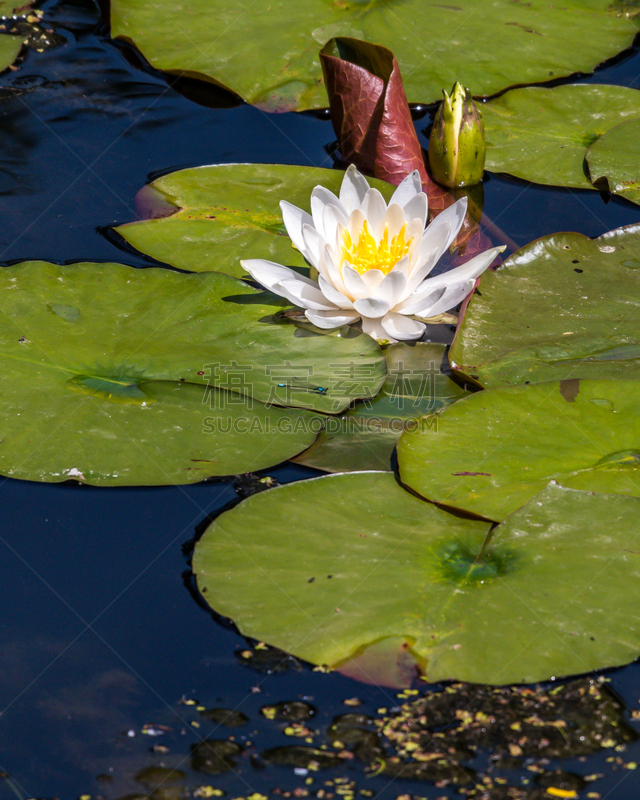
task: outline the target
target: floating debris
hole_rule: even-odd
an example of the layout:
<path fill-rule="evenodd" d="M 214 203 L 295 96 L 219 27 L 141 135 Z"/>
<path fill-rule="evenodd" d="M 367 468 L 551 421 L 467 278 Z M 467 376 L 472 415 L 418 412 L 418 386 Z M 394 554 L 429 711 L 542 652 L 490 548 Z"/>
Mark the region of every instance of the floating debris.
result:
<path fill-rule="evenodd" d="M 247 723 L 249 719 L 244 713 L 226 708 L 213 708 L 209 709 L 203 708 L 198 708 L 200 715 L 210 721 L 229 727 L 239 727 Z"/>

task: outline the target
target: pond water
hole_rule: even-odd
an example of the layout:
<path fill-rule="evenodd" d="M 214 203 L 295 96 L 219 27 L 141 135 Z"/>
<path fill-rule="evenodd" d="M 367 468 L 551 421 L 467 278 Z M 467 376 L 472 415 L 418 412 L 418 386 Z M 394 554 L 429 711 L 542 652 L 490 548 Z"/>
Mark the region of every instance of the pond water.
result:
<path fill-rule="evenodd" d="M 335 715 L 354 709 L 343 701 L 357 696 L 366 715 L 398 704 L 395 692 L 275 660 L 278 669 L 257 671 L 242 664 L 246 641 L 197 603 L 188 583 L 188 543 L 204 520 L 237 497 L 231 479 L 186 487 L 147 489 L 99 489 L 74 485 L 47 485 L 1 479 L 0 577 L 4 601 L 0 655 L 0 768 L 10 777 L 0 780 L 0 798 L 99 796 L 115 798 L 145 790 L 133 777 L 144 767 L 165 763 L 185 769 L 190 746 L 209 736 L 224 738 L 234 732 L 204 718 L 183 699 L 242 711 L 251 722 L 235 732 L 238 742 L 253 741 L 237 768 L 220 776 L 192 776 L 191 786 L 209 783 L 235 797 L 305 787 L 305 778 L 291 767 L 263 766 L 249 754 L 293 741 L 258 712 L 263 705 L 304 698 L 319 708 L 311 726 L 323 730 Z M 183 167 L 210 163 L 261 162 L 331 166 L 327 148 L 334 138 L 329 121 L 319 115 L 268 115 L 248 106 L 212 108 L 197 104 L 167 86 L 166 80 L 111 42 L 97 6 L 88 1 L 43 4 L 45 20 L 67 43 L 42 53 L 31 50 L 19 70 L 0 76 L 0 258 L 4 264 L 35 258 L 56 261 L 118 261 L 146 267 L 152 260 L 117 245 L 105 228 L 134 219 L 134 194 L 152 177 Z M 485 186 L 485 213 L 518 245 L 559 230 L 575 230 L 591 236 L 640 220 L 640 208 L 590 192 L 533 187 L 519 181 L 492 176 Z M 606 749 L 584 760 L 564 759 L 546 766 L 586 774 L 604 774 L 589 790 L 612 800 L 640 795 L 640 772 L 627 767 L 640 760 L 640 742 L 618 752 Z M 362 765 L 355 764 L 316 775 L 315 790 L 327 779 L 348 777 L 366 790 L 385 798 L 404 794 L 434 797 L 456 796 L 455 788 L 364 774 Z M 626 721 L 640 704 L 640 665 L 607 672 L 612 687 L 627 705 Z M 640 56 L 637 50 L 585 80 L 635 86 L 640 80 Z M 284 465 L 267 472 L 283 483 L 316 474 L 312 470 Z M 527 772 L 514 770 L 505 774 L 516 785 Z M 428 121 L 427 117 L 415 122 L 420 131 Z"/>

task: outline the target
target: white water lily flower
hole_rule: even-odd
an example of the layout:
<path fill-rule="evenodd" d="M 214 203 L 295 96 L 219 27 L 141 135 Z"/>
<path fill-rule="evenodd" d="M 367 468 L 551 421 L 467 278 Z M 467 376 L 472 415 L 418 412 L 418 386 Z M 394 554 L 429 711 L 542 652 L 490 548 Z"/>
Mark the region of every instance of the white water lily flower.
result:
<path fill-rule="evenodd" d="M 371 187 L 355 167 L 349 166 L 342 183 L 339 198 L 322 186 L 315 187 L 311 196 L 311 215 L 285 201 L 280 202 L 285 226 L 294 245 L 318 272 L 317 282 L 281 265 L 262 259 L 242 260 L 241 264 L 259 283 L 303 309 L 308 320 L 320 328 L 331 329 L 362 319 L 362 331 L 379 340 L 411 340 L 421 338 L 426 324 L 417 318 L 431 318 L 454 307 L 470 293 L 477 278 L 504 248 L 498 247 L 483 252 L 461 266 L 432 278 L 427 277 L 456 236 L 465 218 L 467 199 L 461 199 L 440 214 L 425 228 L 428 211 L 427 195 L 422 191 L 419 173 L 415 170 L 397 187 L 388 205 L 379 191 Z"/>

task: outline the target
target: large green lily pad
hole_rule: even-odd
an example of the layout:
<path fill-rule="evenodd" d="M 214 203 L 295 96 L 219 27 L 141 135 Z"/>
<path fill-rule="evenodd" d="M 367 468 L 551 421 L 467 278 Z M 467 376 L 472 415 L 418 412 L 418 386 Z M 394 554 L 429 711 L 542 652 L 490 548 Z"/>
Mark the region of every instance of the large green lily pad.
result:
<path fill-rule="evenodd" d="M 309 212 L 311 192 L 319 183 L 337 194 L 344 176 L 343 171 L 284 165 L 232 164 L 207 166 L 177 171 L 158 179 L 144 189 L 143 203 L 151 214 L 156 207 L 169 216 L 120 225 L 116 230 L 130 244 L 142 252 L 177 268 L 194 272 L 217 271 L 239 277 L 247 274 L 240 264 L 240 259 L 262 258 L 291 266 L 306 266 L 305 260 L 293 246 L 284 226 L 279 205 L 280 200 L 285 200 Z M 395 188 L 382 181 L 369 180 L 370 185 L 379 189 L 388 201 Z"/>
<path fill-rule="evenodd" d="M 543 0 L 515 3 L 510 0 L 497 0 L 480 8 L 471 0 L 460 0 L 452 5 L 431 0 L 301 0 L 294 4 L 282 0 L 243 7 L 233 0 L 194 0 L 188 5 L 177 5 L 171 0 L 160 0 L 151 6 L 144 0 L 111 0 L 111 35 L 136 45 L 154 67 L 175 74 L 199 78 L 229 87 L 247 101 L 270 111 L 300 110 L 328 106 L 317 52 L 332 37 L 352 37 L 386 45 L 398 58 L 409 102 L 433 102 L 441 98 L 441 90 L 459 80 L 477 95 L 490 95 L 511 85 L 552 80 L 575 72 L 590 72 L 597 64 L 630 46 L 637 31 L 636 8 L 620 8 L 606 0 L 573 0 L 551 5 Z"/>
<path fill-rule="evenodd" d="M 61 266 L 39 262 L 28 262 L 0 270 L 0 360 L 4 377 L 0 417 L 0 473 L 15 477 L 55 481 L 72 477 L 100 484 L 136 484 L 180 483 L 270 466 L 307 448 L 323 425 L 319 417 L 296 409 L 266 408 L 259 400 L 281 406 L 344 407 L 369 384 L 374 394 L 386 375 L 384 358 L 373 341 L 365 335 L 322 336 L 271 321 L 274 308 L 263 294 L 237 280 L 220 274 L 186 275 L 160 269 L 138 270 L 118 264 L 80 264 Z"/>
<path fill-rule="evenodd" d="M 640 653 L 640 617 L 637 604 L 640 499 L 578 492 L 552 484 L 489 535 L 486 523 L 457 518 L 401 490 L 389 473 L 350 473 L 295 483 L 255 495 L 216 519 L 196 546 L 192 565 L 203 596 L 216 612 L 233 619 L 242 633 L 274 645 L 307 660 L 341 669 L 387 642 L 402 641 L 430 682 L 454 679 L 495 684 L 530 682 L 626 663 Z"/>
<path fill-rule="evenodd" d="M 459 543 L 460 552 L 479 550 L 490 528 L 486 523 L 460 519 L 416 498 L 398 486 L 391 472 L 362 472 L 327 476 L 282 486 L 253 496 L 216 519 L 196 546 L 192 565 L 201 593 L 215 611 L 234 620 L 241 632 L 312 662 L 334 666 L 350 659 L 367 646 L 387 637 L 414 637 L 424 624 L 424 609 L 436 604 L 426 595 L 417 606 L 410 592 L 426 590 L 427 576 L 415 581 L 412 567 L 426 570 L 426 555 L 434 549 L 443 564 L 452 543 Z M 451 590 L 443 582 L 439 596 L 445 598 Z"/>
<path fill-rule="evenodd" d="M 608 130 L 629 119 L 640 118 L 640 91 L 625 87 L 606 85 L 583 84 L 558 86 L 553 88 L 531 87 L 513 90 L 483 105 L 482 109 L 487 146 L 486 170 L 507 173 L 528 181 L 544 184 L 593 189 L 585 162 L 586 149 Z"/>
<path fill-rule="evenodd" d="M 330 472 L 338 472 L 389 469 L 391 456 L 401 433 L 414 425 L 418 418 L 467 395 L 467 391 L 452 380 L 441 368 L 446 355 L 446 346 L 441 343 L 396 343 L 386 350 L 388 376 L 378 396 L 372 400 L 362 401 L 339 417 L 329 418 L 323 431 L 310 448 L 292 460 L 305 465 Z"/>
<path fill-rule="evenodd" d="M 637 413 L 640 402 L 640 380 L 590 380 L 570 379 L 564 381 L 489 389 L 472 395 L 423 420 L 421 426 L 402 435 L 398 444 L 398 459 L 401 481 L 431 501 L 500 521 L 528 501 L 552 479 L 571 488 L 607 493 L 640 496 L 640 418 Z"/>
<path fill-rule="evenodd" d="M 496 270 L 483 275 L 478 292 L 472 296 L 450 352 L 452 366 L 485 386 L 573 378 L 640 377 L 640 226 L 634 225 L 612 231 L 594 240 L 577 233 L 560 233 L 537 240 L 515 253 Z"/>
<path fill-rule="evenodd" d="M 587 152 L 586 158 L 592 183 L 598 188 L 604 189 L 640 205 L 640 119 L 634 119 L 612 128 L 592 144 Z"/>

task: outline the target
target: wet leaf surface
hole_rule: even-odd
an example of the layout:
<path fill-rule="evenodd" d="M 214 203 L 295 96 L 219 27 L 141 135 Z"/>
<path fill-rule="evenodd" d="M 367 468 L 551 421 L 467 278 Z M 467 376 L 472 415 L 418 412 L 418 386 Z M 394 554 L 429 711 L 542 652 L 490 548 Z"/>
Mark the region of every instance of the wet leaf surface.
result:
<path fill-rule="evenodd" d="M 323 421 L 312 414 L 265 405 L 251 395 L 279 403 L 323 405 L 330 411 L 334 403 L 332 384 L 344 396 L 344 370 L 351 375 L 348 387 L 363 386 L 358 375 L 374 388 L 384 377 L 384 358 L 373 341 L 365 335 L 346 338 L 319 336 L 267 321 L 274 307 L 262 304 L 263 294 L 232 278 L 217 274 L 187 276 L 161 269 L 137 270 L 117 264 L 80 264 L 61 266 L 39 262 L 28 262 L 1 270 L 0 358 L 6 385 L 0 410 L 0 472 L 17 478 L 58 482 L 70 479 L 101 485 L 149 485 L 189 483 L 213 476 L 264 468 L 292 456 L 312 443 Z M 237 392 L 217 388 L 214 384 L 226 384 Z"/>
<path fill-rule="evenodd" d="M 635 203 L 640 203 L 640 147 L 638 143 L 640 139 L 640 119 L 634 119 L 610 129 L 590 146 L 586 156 L 591 181 L 597 188 L 604 189 Z"/>
<path fill-rule="evenodd" d="M 307 769 L 328 769 L 340 766 L 344 762 L 344 758 L 335 753 L 317 748 L 301 745 L 292 745 L 268 749 L 262 753 L 262 757 L 267 763 L 282 766 L 290 766 Z"/>
<path fill-rule="evenodd" d="M 162 784 L 166 783 L 171 784 L 183 782 L 188 775 L 182 770 L 159 766 L 151 766 L 143 769 L 136 773 L 135 780 L 147 786 L 154 787 L 158 784 Z"/>
<path fill-rule="evenodd" d="M 198 772 L 202 772 L 212 775 L 218 775 L 234 769 L 237 765 L 236 758 L 242 754 L 243 749 L 239 744 L 221 739 L 207 739 L 191 747 L 191 768 Z"/>
<path fill-rule="evenodd" d="M 250 720 L 245 714 L 236 710 L 223 708 L 211 708 L 200 711 L 201 716 L 205 719 L 227 727 L 236 728 L 244 725 Z"/>
<path fill-rule="evenodd" d="M 404 764 L 409 759 L 426 759 L 427 763 L 440 764 L 441 769 L 459 765 L 464 769 L 481 752 L 492 755 L 495 768 L 510 769 L 523 765 L 526 759 L 551 759 L 572 758 L 599 752 L 604 747 L 621 747 L 637 739 L 637 734 L 624 720 L 623 707 L 601 679 L 581 679 L 553 687 L 493 687 L 465 684 L 455 684 L 402 705 L 399 711 L 377 720 L 378 729 Z M 542 787 L 568 784 L 565 788 L 584 788 L 585 783 L 579 776 L 549 772 L 538 777 Z"/>
<path fill-rule="evenodd" d="M 497 269 L 484 273 L 477 291 L 471 298 L 449 354 L 451 363 L 456 369 L 485 386 L 577 378 L 631 378 L 640 376 L 640 338 L 637 321 L 640 310 L 640 226 L 634 225 L 612 231 L 594 240 L 575 233 L 560 233 L 545 237 L 522 248 Z"/>
<path fill-rule="evenodd" d="M 317 729 L 310 730 L 304 744 L 286 744 L 260 748 L 264 735 L 272 742 L 293 735 L 280 721 L 256 715 L 251 721 L 251 737 L 241 763 L 239 745 L 231 740 L 207 740 L 206 747 L 236 761 L 236 769 L 244 781 L 253 784 L 258 770 L 266 776 L 274 796 L 292 798 L 303 796 L 325 800 L 328 795 L 370 797 L 389 789 L 389 778 L 399 779 L 393 790 L 413 799 L 433 790 L 423 785 L 436 783 L 437 796 L 456 787 L 460 795 L 478 800 L 543 800 L 552 797 L 568 799 L 596 795 L 582 793 L 604 788 L 597 782 L 605 776 L 592 768 L 606 756 L 607 770 L 634 770 L 635 762 L 626 761 L 625 751 L 639 736 L 628 722 L 628 711 L 608 686 L 608 679 L 588 677 L 563 683 L 529 686 L 494 687 L 460 682 L 430 691 L 424 687 L 386 696 L 392 707 L 336 714 L 328 722 L 327 717 L 336 704 L 321 705 Z M 157 784 L 147 783 L 151 794 L 132 794 L 127 797 L 175 798 L 180 792 L 195 797 L 221 797 L 229 788 L 230 770 L 202 784 L 203 773 L 188 773 L 184 786 L 163 784 L 162 776 L 177 770 L 155 764 L 138 772 L 159 778 Z M 173 758 L 186 768 L 177 737 L 175 754 L 161 759 Z M 198 709 L 196 700 L 185 700 L 184 713 Z M 590 767 L 579 762 L 594 754 Z M 294 768 L 283 778 L 282 766 Z M 265 795 L 250 794 L 256 800 Z"/>
<path fill-rule="evenodd" d="M 218 517 L 197 545 L 192 565 L 205 600 L 218 612 L 233 619 L 244 634 L 260 638 L 309 661 L 339 668 L 377 641 L 402 636 L 419 669 L 430 682 L 453 679 L 492 684 L 526 683 L 627 663 L 640 652 L 640 621 L 634 589 L 640 576 L 638 518 L 640 499 L 570 490 L 553 483 L 495 529 L 489 539 L 486 523 L 458 518 L 404 493 L 388 473 L 350 473 L 291 484 L 254 496 Z M 280 508 L 286 508 L 288 527 L 274 535 Z M 295 540 L 296 560 L 282 558 L 282 552 L 291 552 Z M 417 774 L 432 775 L 424 766 L 416 766 Z"/>
<path fill-rule="evenodd" d="M 0 71 L 7 69 L 17 58 L 23 46 L 23 40 L 21 36 L 17 35 L 12 35 L 5 31 L 13 25 L 12 18 L 18 9 L 28 11 L 29 7 L 29 3 L 23 4 L 14 2 L 14 0 L 0 0 Z"/>
<path fill-rule="evenodd" d="M 617 8 L 605 0 L 570 0 L 558 6 L 535 0 L 525 4 L 499 0 L 484 8 L 480 16 L 472 0 L 460 0 L 454 5 L 422 0 L 362 3 L 355 0 L 328 2 L 302 0 L 294 6 L 282 0 L 267 6 L 255 5 L 247 15 L 231 0 L 218 0 L 214 7 L 206 0 L 195 0 L 187 9 L 165 0 L 151 7 L 142 0 L 113 0 L 111 4 L 111 36 L 134 43 L 154 67 L 175 74 L 187 74 L 227 86 L 247 101 L 270 111 L 302 110 L 327 106 L 317 51 L 332 37 L 348 36 L 371 42 L 383 42 L 396 56 L 402 70 L 409 102 L 429 103 L 441 99 L 441 90 L 458 80 L 476 95 L 489 95 L 516 83 L 549 81 L 576 72 L 589 72 L 599 63 L 630 46 L 637 30 L 635 7 Z"/>
<path fill-rule="evenodd" d="M 260 712 L 266 719 L 283 720 L 297 722 L 305 721 L 310 719 L 317 714 L 317 708 L 309 703 L 302 701 L 285 701 L 274 704 L 261 707 Z"/>
<path fill-rule="evenodd" d="M 484 121 L 487 147 L 486 170 L 494 172 L 504 172 L 535 183 L 593 189 L 585 162 L 586 150 L 605 132 L 627 120 L 640 117 L 640 91 L 626 87 L 590 84 L 557 86 L 553 88 L 531 87 L 513 90 L 481 106 Z"/>
<path fill-rule="evenodd" d="M 552 480 L 575 489 L 640 497 L 637 406 L 640 401 L 640 380 L 574 380 L 490 389 L 475 394 L 423 421 L 421 426 L 404 434 L 397 447 L 401 480 L 428 500 L 500 521 L 530 500 Z"/>

